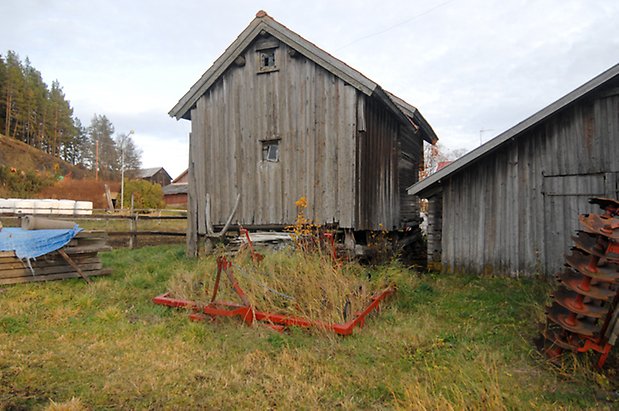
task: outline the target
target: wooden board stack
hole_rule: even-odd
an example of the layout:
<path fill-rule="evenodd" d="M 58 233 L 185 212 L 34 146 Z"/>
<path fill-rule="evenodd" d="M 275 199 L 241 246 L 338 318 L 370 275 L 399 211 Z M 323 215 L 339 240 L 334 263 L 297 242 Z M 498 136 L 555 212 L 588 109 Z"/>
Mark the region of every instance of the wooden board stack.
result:
<path fill-rule="evenodd" d="M 47 254 L 36 258 L 31 263 L 34 273 L 28 268 L 27 263 L 18 259 L 13 251 L 0 251 L 0 285 L 42 281 L 56 280 L 68 278 L 81 278 L 80 274 L 56 251 Z M 112 249 L 107 243 L 107 234 L 103 231 L 82 231 L 61 249 L 73 260 L 87 277 L 111 274 L 111 270 L 103 268 L 98 253 Z"/>

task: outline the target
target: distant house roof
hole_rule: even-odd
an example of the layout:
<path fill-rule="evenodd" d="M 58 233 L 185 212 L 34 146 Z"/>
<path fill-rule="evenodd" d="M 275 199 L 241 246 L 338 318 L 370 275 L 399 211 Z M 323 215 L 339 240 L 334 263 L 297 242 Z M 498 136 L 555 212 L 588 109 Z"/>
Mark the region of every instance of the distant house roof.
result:
<path fill-rule="evenodd" d="M 191 119 L 191 110 L 196 104 L 199 98 L 206 92 L 234 61 L 261 33 L 266 32 L 295 49 L 307 58 L 368 96 L 375 96 L 385 104 L 403 123 L 408 124 L 415 130 L 421 130 L 422 139 L 434 144 L 438 138 L 431 127 L 416 108 L 384 90 L 377 84 L 358 71 L 352 68 L 289 29 L 269 16 L 263 11 L 259 11 L 254 19 L 249 25 L 168 113 L 178 119 Z"/>
<path fill-rule="evenodd" d="M 615 79 L 619 80 L 619 64 L 617 64 L 553 103 L 474 150 L 473 150 L 430 176 L 407 188 L 408 195 L 416 195 L 440 182 L 443 179 L 459 172 L 483 157 L 491 153 L 510 140 L 516 138 L 522 133 L 586 95 L 610 81 Z"/>
<path fill-rule="evenodd" d="M 183 194 L 187 194 L 188 190 L 188 184 L 186 183 L 173 183 L 163 187 L 163 194 L 166 195 Z"/>
<path fill-rule="evenodd" d="M 444 161 L 438 162 L 436 171 L 439 171 L 444 168 L 448 165 L 452 163 L 454 161 L 448 160 L 450 161 Z"/>
<path fill-rule="evenodd" d="M 176 178 L 172 180 L 172 184 L 176 183 L 180 180 L 184 178 L 188 173 L 188 169 L 187 169 L 184 171 L 176 177 Z"/>
<path fill-rule="evenodd" d="M 154 176 L 158 171 L 162 169 L 161 167 L 155 167 L 157 168 L 152 168 L 140 169 L 130 170 L 131 174 L 137 178 L 146 178 Z"/>
<path fill-rule="evenodd" d="M 169 176 L 168 172 L 162 167 L 156 167 L 154 168 L 148 168 L 144 169 L 130 170 L 130 174 L 136 178 L 150 178 L 154 176 L 161 170 L 163 170 Z"/>

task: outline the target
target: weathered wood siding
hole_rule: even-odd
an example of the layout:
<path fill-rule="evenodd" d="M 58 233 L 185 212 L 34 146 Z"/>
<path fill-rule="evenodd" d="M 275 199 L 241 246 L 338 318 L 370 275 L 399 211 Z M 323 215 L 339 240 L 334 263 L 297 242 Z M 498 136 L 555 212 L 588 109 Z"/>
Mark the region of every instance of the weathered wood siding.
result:
<path fill-rule="evenodd" d="M 362 96 L 366 101 L 359 105 L 359 110 L 365 112 L 365 118 L 360 122 L 357 147 L 357 169 L 356 210 L 355 228 L 364 230 L 395 229 L 400 228 L 404 219 L 409 222 L 419 218 L 419 208 L 416 199 L 406 194 L 406 188 L 416 182 L 420 154 L 421 138 L 415 140 L 414 136 L 406 135 L 398 119 L 379 102 L 375 99 Z M 400 213 L 404 207 L 405 213 Z"/>
<path fill-rule="evenodd" d="M 619 152 L 619 97 L 616 93 L 598 94 L 594 97 L 575 103 L 524 133 L 443 183 L 442 263 L 444 268 L 451 270 L 482 271 L 508 274 L 543 272 L 551 274 L 560 269 L 571 244 L 571 236 L 578 227 L 577 214 L 599 210 L 586 202 L 590 196 L 611 196 L 616 198 L 618 194 Z"/>
<path fill-rule="evenodd" d="M 428 210 L 427 214 L 428 218 L 427 235 L 427 255 L 428 267 L 432 269 L 436 269 L 436 264 L 441 262 L 442 252 L 442 195 L 440 194 L 428 197 Z"/>
<path fill-rule="evenodd" d="M 178 178 L 173 182 L 177 184 L 188 183 L 188 178 L 189 180 L 188 173 L 189 172 L 182 174 L 183 175 L 179 177 L 181 178 Z"/>
<path fill-rule="evenodd" d="M 171 178 L 163 169 L 160 169 L 155 175 L 148 179 L 150 182 L 158 184 L 162 186 L 162 187 L 170 184 L 172 179 Z"/>
<path fill-rule="evenodd" d="M 198 147 L 203 147 L 203 144 L 193 137 L 194 133 L 190 133 L 189 138 L 189 149 L 188 176 L 187 229 L 186 243 L 188 256 L 197 256 L 199 247 L 198 242 L 198 187 L 196 177 L 201 168 L 196 165 L 201 162 L 204 163 L 204 159 L 199 156 Z M 192 116 L 196 114 L 196 109 L 192 109 Z M 197 128 L 195 127 L 192 122 L 192 128 Z"/>
<path fill-rule="evenodd" d="M 414 134 L 407 132 L 403 126 L 400 126 L 400 131 L 398 143 L 399 158 L 398 161 L 398 184 L 400 207 L 399 225 L 418 225 L 421 221 L 420 216 L 419 197 L 408 195 L 407 188 L 416 183 L 419 179 L 420 162 L 423 157 L 423 141 L 418 134 Z"/>
<path fill-rule="evenodd" d="M 199 233 L 205 233 L 205 198 L 207 191 L 212 199 L 211 213 L 214 224 L 222 224 L 232 209 L 237 193 L 241 193 L 241 202 L 235 219 L 243 224 L 292 224 L 296 217 L 295 201 L 302 196 L 307 196 L 308 206 L 306 216 L 318 223 L 338 222 L 342 227 L 353 227 L 354 212 L 356 119 L 357 115 L 357 90 L 299 54 L 291 57 L 291 48 L 280 42 L 275 56 L 277 71 L 259 74 L 257 46 L 255 42 L 244 54 L 245 64 L 241 66 L 231 66 L 209 90 L 198 101 L 191 113 L 192 122 L 191 161 L 188 173 L 193 174 L 196 186 L 188 194 L 196 200 L 189 203 L 191 213 L 196 213 Z M 262 161 L 261 140 L 279 138 L 279 162 Z"/>

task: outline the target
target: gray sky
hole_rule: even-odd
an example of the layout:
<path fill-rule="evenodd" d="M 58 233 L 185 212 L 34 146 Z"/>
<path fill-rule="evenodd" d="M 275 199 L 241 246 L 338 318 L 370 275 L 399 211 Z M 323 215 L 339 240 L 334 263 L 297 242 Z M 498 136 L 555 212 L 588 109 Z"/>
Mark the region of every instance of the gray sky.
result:
<path fill-rule="evenodd" d="M 517 123 L 613 65 L 619 62 L 619 1 L 526 0 L 338 1 L 185 1 L 91 0 L 85 1 L 1 0 L 0 54 L 13 49 L 23 59 L 27 56 L 49 84 L 58 78 L 79 119 L 87 126 L 94 113 L 107 115 L 119 133 L 135 129 L 134 140 L 144 150 L 143 167 L 164 166 L 173 177 L 186 169 L 190 122 L 170 119 L 166 113 L 248 24 L 260 8 L 291 29 L 361 72 L 385 88 L 416 106 L 431 124 L 444 145 L 452 149 L 465 148 L 469 150 L 479 145 L 481 132 L 484 142 Z"/>

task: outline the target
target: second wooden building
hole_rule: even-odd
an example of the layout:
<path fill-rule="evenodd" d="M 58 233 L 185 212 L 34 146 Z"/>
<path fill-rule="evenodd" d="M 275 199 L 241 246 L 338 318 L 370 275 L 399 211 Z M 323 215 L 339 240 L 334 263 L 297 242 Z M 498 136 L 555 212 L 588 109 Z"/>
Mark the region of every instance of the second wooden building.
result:
<path fill-rule="evenodd" d="M 211 199 L 211 216 L 214 224 L 223 224 L 233 208 L 238 193 L 242 197 L 234 220 L 246 226 L 293 224 L 297 215 L 295 201 L 305 195 L 308 205 L 306 216 L 318 224 L 333 224 L 352 231 L 395 230 L 418 223 L 419 210 L 416 200 L 406 194 L 406 188 L 417 181 L 423 141 L 434 143 L 438 139 L 430 126 L 416 108 L 382 89 L 379 85 L 290 30 L 260 11 L 250 24 L 194 85 L 169 113 L 176 118 L 191 120 L 189 171 L 189 252 L 195 253 L 198 236 L 206 232 L 205 211 L 207 192 Z"/>

